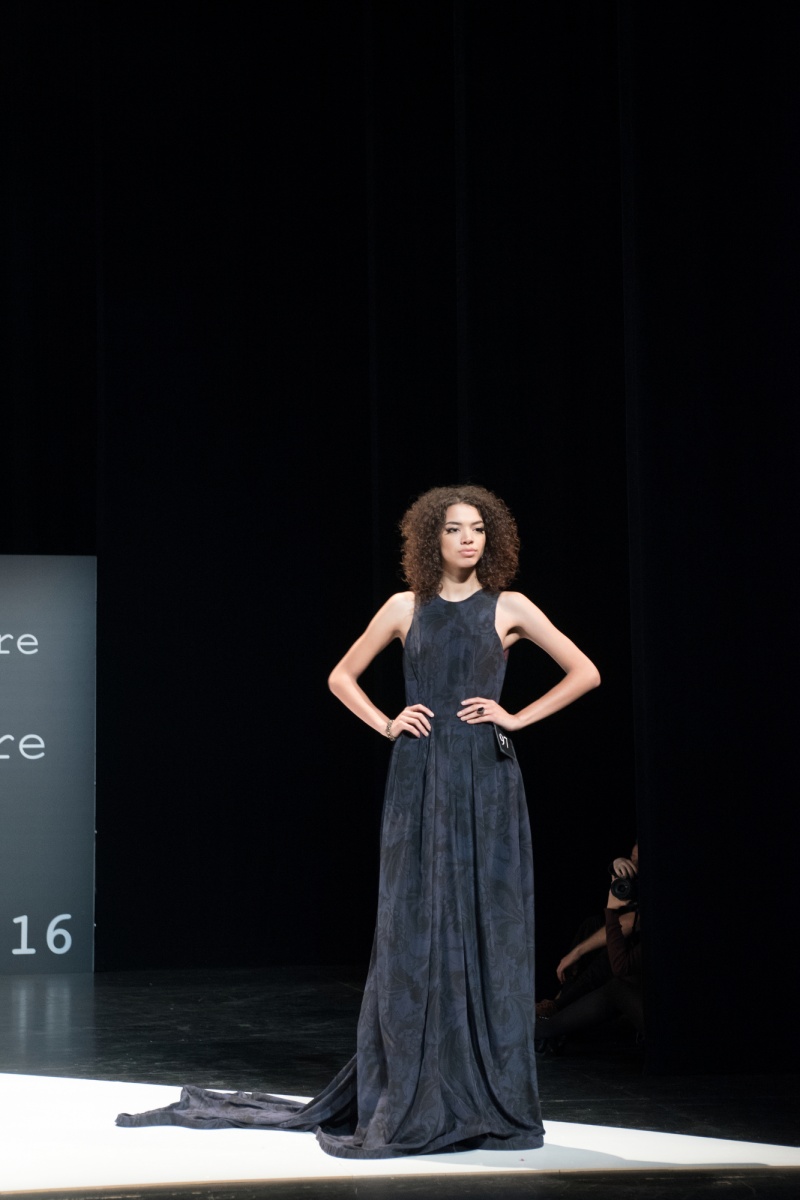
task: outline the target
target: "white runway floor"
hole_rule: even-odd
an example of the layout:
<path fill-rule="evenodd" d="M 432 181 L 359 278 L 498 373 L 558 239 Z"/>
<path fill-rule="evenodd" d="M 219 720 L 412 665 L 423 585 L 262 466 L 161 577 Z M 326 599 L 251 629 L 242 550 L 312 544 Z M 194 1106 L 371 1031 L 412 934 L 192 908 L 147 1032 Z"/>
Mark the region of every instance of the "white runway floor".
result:
<path fill-rule="evenodd" d="M 699 1168 L 800 1168 L 800 1148 L 546 1121 L 546 1145 L 532 1152 L 474 1152 L 359 1162 L 328 1157 L 320 1150 L 312 1134 L 236 1130 L 196 1131 L 174 1127 L 116 1128 L 116 1113 L 143 1111 L 173 1102 L 180 1095 L 177 1087 L 18 1075 L 0 1075 L 0 1127 L 3 1131 L 3 1148 L 0 1157 L 0 1193 L 56 1189 L 349 1177 L 498 1172 L 570 1172 Z"/>

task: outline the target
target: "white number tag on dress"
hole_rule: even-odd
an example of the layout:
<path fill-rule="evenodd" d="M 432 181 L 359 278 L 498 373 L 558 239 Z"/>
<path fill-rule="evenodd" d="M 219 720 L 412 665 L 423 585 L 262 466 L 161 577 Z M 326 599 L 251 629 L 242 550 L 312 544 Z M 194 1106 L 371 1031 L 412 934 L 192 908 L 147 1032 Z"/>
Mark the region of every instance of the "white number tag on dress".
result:
<path fill-rule="evenodd" d="M 505 731 L 501 729 L 498 725 L 494 724 L 494 728 L 497 740 L 498 746 L 502 754 L 512 759 L 516 757 L 514 749 L 510 739 Z"/>

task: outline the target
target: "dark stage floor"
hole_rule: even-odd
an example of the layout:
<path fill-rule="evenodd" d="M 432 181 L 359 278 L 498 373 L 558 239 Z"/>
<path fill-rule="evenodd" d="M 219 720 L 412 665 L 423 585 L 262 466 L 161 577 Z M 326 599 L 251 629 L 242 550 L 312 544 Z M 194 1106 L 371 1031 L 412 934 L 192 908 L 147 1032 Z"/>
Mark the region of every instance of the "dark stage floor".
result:
<path fill-rule="evenodd" d="M 224 1089 L 258 1089 L 309 1096 L 324 1086 L 352 1054 L 364 972 L 350 968 L 282 968 L 258 971 L 132 972 L 76 976 L 0 976 L 0 1072 L 159 1084 L 193 1083 Z M 800 1090 L 797 1076 L 779 1074 L 769 1062 L 761 1075 L 644 1077 L 632 1036 L 625 1027 L 606 1027 L 601 1036 L 572 1040 L 560 1057 L 540 1059 L 540 1083 L 545 1119 L 798 1146 L 800 1142 Z M 299 1197 L 422 1197 L 535 1195 L 540 1200 L 558 1197 L 710 1197 L 721 1192 L 727 1197 L 793 1198 L 800 1194 L 800 1171 L 719 1169 L 646 1175 L 640 1172 L 510 1178 L 506 1176 L 342 1180 L 181 1188 L 109 1189 L 90 1193 L 94 1196 L 200 1197 L 284 1200 Z"/>

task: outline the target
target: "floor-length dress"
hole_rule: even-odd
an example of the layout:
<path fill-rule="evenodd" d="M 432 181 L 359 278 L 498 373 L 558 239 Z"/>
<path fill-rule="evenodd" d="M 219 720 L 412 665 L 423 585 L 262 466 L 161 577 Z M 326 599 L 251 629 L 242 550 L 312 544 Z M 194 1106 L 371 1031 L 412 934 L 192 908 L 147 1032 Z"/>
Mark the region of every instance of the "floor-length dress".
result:
<path fill-rule="evenodd" d="M 375 1158 L 470 1149 L 533 1149 L 543 1144 L 534 1047 L 534 948 L 532 856 L 528 815 L 520 770 L 507 739 L 502 747 L 493 724 L 467 725 L 455 715 L 467 697 L 499 699 L 507 660 L 495 627 L 497 596 L 482 590 L 457 603 L 438 597 L 416 609 L 403 654 L 407 704 L 423 703 L 435 713 L 429 738 L 402 734 L 392 748 L 382 820 L 378 914 L 372 954 L 358 1026 L 357 1053 L 322 1093 L 304 1105 L 257 1092 L 226 1094 L 190 1086 L 167 1108 L 117 1117 L 120 1125 L 174 1124 L 198 1128 L 245 1127 L 314 1130 L 324 1151 L 340 1157 Z"/>

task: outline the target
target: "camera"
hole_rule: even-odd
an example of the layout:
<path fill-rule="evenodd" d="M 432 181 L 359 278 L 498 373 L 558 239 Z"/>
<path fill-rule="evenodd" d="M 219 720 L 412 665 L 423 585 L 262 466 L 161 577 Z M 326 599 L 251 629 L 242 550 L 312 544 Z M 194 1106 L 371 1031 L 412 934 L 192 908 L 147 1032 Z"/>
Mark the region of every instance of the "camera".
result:
<path fill-rule="evenodd" d="M 610 891 L 617 899 L 624 900 L 631 904 L 637 902 L 638 898 L 638 880 L 636 876 L 631 877 L 622 875 L 614 877 L 610 885 Z"/>

